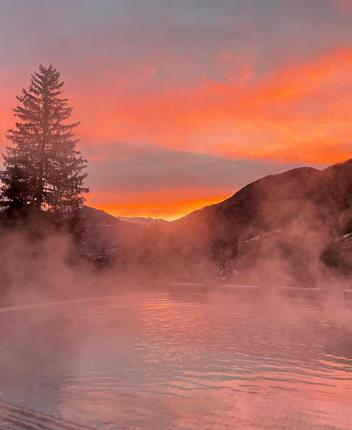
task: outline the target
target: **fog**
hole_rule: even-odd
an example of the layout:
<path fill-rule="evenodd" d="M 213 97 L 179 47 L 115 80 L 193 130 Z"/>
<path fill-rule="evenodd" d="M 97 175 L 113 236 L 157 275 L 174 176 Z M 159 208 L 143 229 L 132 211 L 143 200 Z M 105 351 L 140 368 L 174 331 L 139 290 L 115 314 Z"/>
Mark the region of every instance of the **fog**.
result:
<path fill-rule="evenodd" d="M 201 290 L 210 293 L 220 291 L 225 285 L 236 290 L 236 285 L 258 287 L 258 294 L 278 293 L 285 288 L 317 289 L 323 291 L 326 296 L 343 298 L 342 293 L 350 288 L 349 268 L 343 271 L 346 258 L 343 254 L 342 268 L 335 264 L 333 258 L 341 258 L 341 252 L 332 258 L 329 252 L 341 239 L 340 226 L 330 225 L 319 214 L 315 205 L 302 200 L 300 204 L 300 211 L 288 222 L 281 224 L 274 218 L 285 216 L 297 209 L 297 201 L 291 209 L 289 203 L 285 209 L 281 201 L 280 213 L 271 215 L 267 212 L 273 207 L 264 208 L 260 217 L 265 229 L 260 226 L 242 228 L 237 238 L 221 239 L 228 234 L 227 225 L 223 232 L 214 231 L 210 222 L 204 224 L 202 219 L 182 219 L 173 223 L 144 227 L 131 224 L 126 232 L 117 231 L 113 244 L 115 248 L 111 250 L 111 231 L 106 238 L 97 233 L 87 240 L 95 243 L 95 249 L 91 250 L 86 238 L 92 232 L 88 231 L 79 242 L 65 230 L 51 227 L 41 230 L 41 226 L 25 225 L 10 228 L 2 227 L 0 234 L 1 299 L 4 304 L 17 305 L 40 301 L 74 299 L 104 294 L 115 294 L 132 290 L 152 290 L 157 288 L 174 289 L 200 286 Z M 348 244 L 340 246 L 349 259 Z M 271 224 L 280 228 L 267 227 L 269 219 Z M 254 292 L 248 288 L 248 292 L 253 298 Z M 329 258 L 333 260 L 333 264 L 326 264 Z M 91 230 L 89 223 L 87 229 Z"/>

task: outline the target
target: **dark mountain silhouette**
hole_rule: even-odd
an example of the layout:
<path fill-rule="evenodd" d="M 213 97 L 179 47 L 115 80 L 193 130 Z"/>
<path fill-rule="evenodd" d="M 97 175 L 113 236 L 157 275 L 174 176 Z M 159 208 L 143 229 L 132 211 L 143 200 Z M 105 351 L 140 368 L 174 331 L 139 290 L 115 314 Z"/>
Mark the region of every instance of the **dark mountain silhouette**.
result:
<path fill-rule="evenodd" d="M 109 260 L 109 265 L 113 264 L 125 270 L 134 270 L 137 265 L 144 264 L 153 248 L 153 238 L 156 233 L 155 227 L 160 224 L 154 223 L 150 224 L 154 228 L 149 228 L 149 224 L 144 224 L 120 219 L 100 210 L 85 206 L 81 210 L 81 214 L 84 221 L 85 229 L 83 240 L 83 253 L 90 259 L 94 261 Z"/>
<path fill-rule="evenodd" d="M 174 222 L 150 224 L 147 230 L 139 225 L 120 220 L 103 213 L 88 208 L 84 209 L 88 215 L 93 242 L 98 237 L 121 248 L 128 249 L 128 253 L 134 256 L 135 262 L 147 263 L 166 272 L 171 276 L 181 275 L 188 276 L 246 276 L 250 279 L 276 278 L 285 281 L 313 282 L 317 276 L 326 276 L 327 269 L 347 273 L 352 266 L 350 256 L 349 235 L 352 231 L 352 160 L 322 170 L 306 167 L 294 169 L 281 174 L 268 176 L 246 186 L 227 200 L 194 212 Z"/>
<path fill-rule="evenodd" d="M 85 221 L 85 233 L 84 240 L 85 252 L 95 254 L 103 249 L 110 253 L 121 253 L 123 249 L 137 237 L 139 237 L 141 233 L 140 229 L 136 226 L 124 221 L 122 221 L 111 215 L 101 210 L 85 206 L 81 210 L 82 217 Z"/>
<path fill-rule="evenodd" d="M 322 171 L 312 168 L 303 167 L 291 170 L 281 174 L 268 176 L 258 180 L 246 186 L 227 200 L 192 213 L 180 220 L 175 222 L 183 228 L 187 227 L 210 230 L 213 236 L 227 239 L 230 232 L 232 238 L 240 240 L 256 233 L 284 227 L 299 218 L 316 222 L 321 221 L 334 228 L 342 227 L 340 222 L 336 225 L 336 216 L 340 215 L 350 208 L 352 203 L 352 160 L 330 167 Z"/>

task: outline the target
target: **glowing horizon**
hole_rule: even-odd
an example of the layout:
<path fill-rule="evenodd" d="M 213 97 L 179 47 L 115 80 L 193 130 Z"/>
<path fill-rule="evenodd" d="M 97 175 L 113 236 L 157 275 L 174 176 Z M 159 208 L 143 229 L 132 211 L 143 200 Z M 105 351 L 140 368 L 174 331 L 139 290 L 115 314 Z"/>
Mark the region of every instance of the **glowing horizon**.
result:
<path fill-rule="evenodd" d="M 188 191 L 188 198 L 184 197 L 185 192 L 180 196 L 169 198 L 162 193 L 152 193 L 155 198 L 152 203 L 141 201 L 140 196 L 137 198 L 127 194 L 120 194 L 118 203 L 113 201 L 117 196 L 101 193 L 97 195 L 93 193 L 87 196 L 86 205 L 102 210 L 116 217 L 126 217 L 131 218 L 135 217 L 159 219 L 163 219 L 167 221 L 173 221 L 181 218 L 196 210 L 221 202 L 233 194 L 228 194 L 208 196 L 201 198 L 191 190 L 191 192 Z M 145 199 L 149 194 L 141 196 Z"/>

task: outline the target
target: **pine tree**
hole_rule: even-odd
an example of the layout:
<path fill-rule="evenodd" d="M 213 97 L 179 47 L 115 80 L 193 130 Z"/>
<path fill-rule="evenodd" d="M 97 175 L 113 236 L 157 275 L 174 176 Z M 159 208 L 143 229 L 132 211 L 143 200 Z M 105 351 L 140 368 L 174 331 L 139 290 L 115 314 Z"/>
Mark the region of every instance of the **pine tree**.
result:
<path fill-rule="evenodd" d="M 68 106 L 68 99 L 62 96 L 63 82 L 60 78 L 60 74 L 51 64 L 47 67 L 40 65 L 39 70 L 32 74 L 28 90 L 23 89 L 21 95 L 17 97 L 19 104 L 14 110 L 16 116 L 18 120 L 14 129 L 8 131 L 7 138 L 10 143 L 4 156 L 4 164 L 5 168 L 1 175 L 2 183 L 2 204 L 8 211 L 19 210 L 35 210 L 52 214 L 58 219 L 68 219 L 76 215 L 84 200 L 84 194 L 89 191 L 84 186 L 84 181 L 87 175 L 85 171 L 87 163 L 76 148 L 77 140 L 74 136 L 73 131 L 79 123 L 70 123 L 72 108 Z"/>

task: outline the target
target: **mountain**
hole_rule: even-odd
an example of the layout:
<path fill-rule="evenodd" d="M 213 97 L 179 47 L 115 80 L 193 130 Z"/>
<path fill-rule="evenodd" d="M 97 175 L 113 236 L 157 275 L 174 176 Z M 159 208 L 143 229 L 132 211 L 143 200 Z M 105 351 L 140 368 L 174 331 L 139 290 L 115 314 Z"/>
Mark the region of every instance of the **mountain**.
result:
<path fill-rule="evenodd" d="M 174 240 L 179 242 L 179 237 L 183 236 L 188 249 L 200 252 L 219 267 L 225 267 L 229 260 L 237 271 L 252 271 L 256 279 L 272 271 L 275 278 L 281 271 L 282 277 L 309 279 L 319 272 L 319 276 L 325 276 L 326 264 L 337 265 L 339 269 L 351 266 L 350 255 L 339 251 L 345 257 L 336 259 L 336 244 L 342 236 L 352 231 L 352 160 L 321 170 L 304 167 L 291 170 L 282 174 L 267 176 L 248 185 L 228 199 L 218 204 L 207 207 L 191 214 L 176 222 L 174 226 Z"/>
<path fill-rule="evenodd" d="M 93 216 L 91 226 L 101 234 L 106 232 L 105 237 L 109 242 L 116 240 L 116 246 L 127 249 L 134 255 L 135 262 L 154 272 L 161 272 L 170 276 L 199 277 L 219 276 L 254 281 L 275 280 L 286 283 L 314 283 L 316 279 L 326 277 L 331 271 L 348 272 L 352 266 L 348 236 L 352 231 L 352 160 L 322 170 L 306 167 L 294 169 L 281 174 L 268 176 L 251 183 L 223 202 L 203 208 L 173 222 L 153 223 L 146 229 L 135 223 L 99 214 Z"/>
<path fill-rule="evenodd" d="M 150 223 L 132 222 L 128 219 L 115 217 L 101 210 L 85 206 L 81 209 L 81 216 L 84 221 L 85 229 L 83 237 L 83 252 L 89 259 L 99 262 L 103 260 L 126 270 L 127 268 L 133 270 L 148 261 L 148 256 L 153 248 L 154 235 L 159 235 L 155 228 L 167 222 L 160 220 L 161 222 Z"/>
<path fill-rule="evenodd" d="M 85 223 L 84 244 L 84 251 L 89 255 L 96 255 L 103 250 L 111 254 L 121 254 L 129 244 L 135 241 L 135 237 L 141 237 L 142 231 L 139 227 L 118 219 L 115 217 L 101 210 L 85 206 L 83 206 L 81 214 Z"/>
<path fill-rule="evenodd" d="M 268 176 L 249 184 L 227 200 L 192 213 L 177 222 L 183 228 L 188 225 L 196 226 L 212 230 L 214 235 L 226 239 L 231 229 L 231 236 L 242 238 L 261 232 L 283 227 L 298 218 L 311 219 L 315 221 L 335 221 L 334 215 L 340 214 L 349 208 L 352 201 L 352 160 L 341 164 L 332 166 L 322 171 L 312 168 L 303 167 L 291 170 L 281 174 Z"/>

